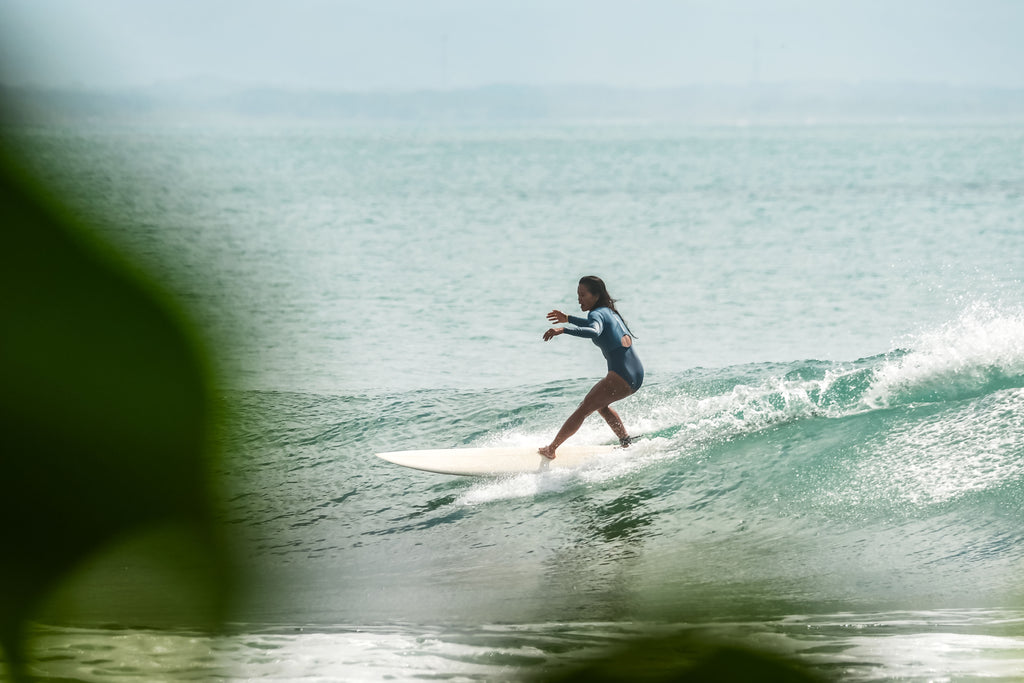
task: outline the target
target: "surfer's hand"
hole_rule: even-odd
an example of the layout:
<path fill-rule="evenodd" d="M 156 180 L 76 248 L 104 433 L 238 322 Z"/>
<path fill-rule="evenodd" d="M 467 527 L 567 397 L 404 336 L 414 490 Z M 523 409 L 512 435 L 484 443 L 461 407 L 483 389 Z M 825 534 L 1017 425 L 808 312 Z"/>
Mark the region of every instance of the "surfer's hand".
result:
<path fill-rule="evenodd" d="M 546 317 L 550 322 L 555 323 L 564 323 L 568 322 L 568 316 L 564 313 L 560 311 L 556 310 L 552 310 Z"/>
<path fill-rule="evenodd" d="M 543 336 L 543 341 L 548 341 L 554 337 L 559 335 L 564 332 L 564 328 L 551 328 L 545 332 Z"/>

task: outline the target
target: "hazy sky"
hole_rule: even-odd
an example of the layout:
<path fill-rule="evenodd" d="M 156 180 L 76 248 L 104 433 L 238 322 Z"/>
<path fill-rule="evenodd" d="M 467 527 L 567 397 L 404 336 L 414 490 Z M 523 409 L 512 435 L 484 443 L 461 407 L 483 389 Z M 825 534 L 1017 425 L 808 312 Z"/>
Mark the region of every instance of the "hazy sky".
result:
<path fill-rule="evenodd" d="M 1024 0 L 505 0 L 77 0 L 0 0 L 0 80 L 9 84 L 125 86 L 210 77 L 243 83 L 356 90 L 381 89 L 454 88 L 498 83 L 529 84 L 588 83 L 646 87 L 712 83 L 819 81 L 836 82 L 917 82 L 1024 87 Z"/>

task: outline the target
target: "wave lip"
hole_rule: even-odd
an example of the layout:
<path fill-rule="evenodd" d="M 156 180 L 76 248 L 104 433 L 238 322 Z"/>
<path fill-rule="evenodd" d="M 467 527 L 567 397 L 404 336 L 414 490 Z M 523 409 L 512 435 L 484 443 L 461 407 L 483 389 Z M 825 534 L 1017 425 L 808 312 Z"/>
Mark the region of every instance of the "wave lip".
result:
<path fill-rule="evenodd" d="M 649 404 L 644 432 L 670 438 L 674 445 L 684 450 L 743 437 L 787 424 L 815 418 L 838 419 L 858 414 L 924 403 L 934 404 L 979 398 L 1003 391 L 1024 388 L 1024 310 L 999 308 L 983 302 L 970 307 L 949 323 L 910 338 L 904 348 L 843 365 L 818 361 L 734 367 L 715 373 L 713 382 L 701 376 L 683 378 L 675 393 Z"/>
<path fill-rule="evenodd" d="M 968 399 L 1006 389 L 1024 387 L 1024 311 L 1001 312 L 988 304 L 976 304 L 968 309 L 955 320 L 933 331 L 921 334 L 913 340 L 909 351 L 894 351 L 873 373 L 873 381 L 860 402 L 865 409 L 885 408 L 908 403 L 927 403 Z"/>

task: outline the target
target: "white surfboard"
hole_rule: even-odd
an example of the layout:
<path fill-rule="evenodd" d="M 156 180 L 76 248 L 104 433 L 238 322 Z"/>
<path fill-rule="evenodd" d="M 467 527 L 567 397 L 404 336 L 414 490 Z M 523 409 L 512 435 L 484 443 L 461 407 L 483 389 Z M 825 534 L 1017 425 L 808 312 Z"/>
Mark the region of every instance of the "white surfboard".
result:
<path fill-rule="evenodd" d="M 418 450 L 378 453 L 377 456 L 387 461 L 407 467 L 435 473 L 469 476 L 481 476 L 548 471 L 554 469 L 562 469 L 578 467 L 592 460 L 594 456 L 610 453 L 621 448 L 609 445 L 563 445 L 557 449 L 554 461 L 539 454 L 536 447 L 506 447 Z"/>

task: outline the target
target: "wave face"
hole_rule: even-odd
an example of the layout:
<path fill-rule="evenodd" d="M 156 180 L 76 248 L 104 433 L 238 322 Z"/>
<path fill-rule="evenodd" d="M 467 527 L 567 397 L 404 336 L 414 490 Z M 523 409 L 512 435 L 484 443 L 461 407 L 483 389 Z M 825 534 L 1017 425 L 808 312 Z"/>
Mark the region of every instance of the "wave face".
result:
<path fill-rule="evenodd" d="M 588 384 L 526 386 L 504 391 L 422 390 L 392 395 L 333 396 L 266 392 L 242 392 L 231 476 L 242 492 L 232 503 L 240 533 L 252 534 L 267 579 L 288 587 L 256 601 L 261 618 L 367 623 L 398 619 L 532 623 L 563 620 L 750 618 L 772 615 L 1020 605 L 1024 587 L 1019 576 L 1024 545 L 1024 315 L 981 306 L 887 354 L 848 362 L 806 361 L 742 365 L 654 377 L 639 394 L 619 404 L 628 429 L 643 436 L 630 450 L 599 458 L 580 470 L 487 479 L 457 478 L 406 470 L 375 459 L 371 453 L 391 449 L 544 443 L 586 389 Z M 611 432 L 594 416 L 573 439 L 579 442 L 611 442 Z"/>

